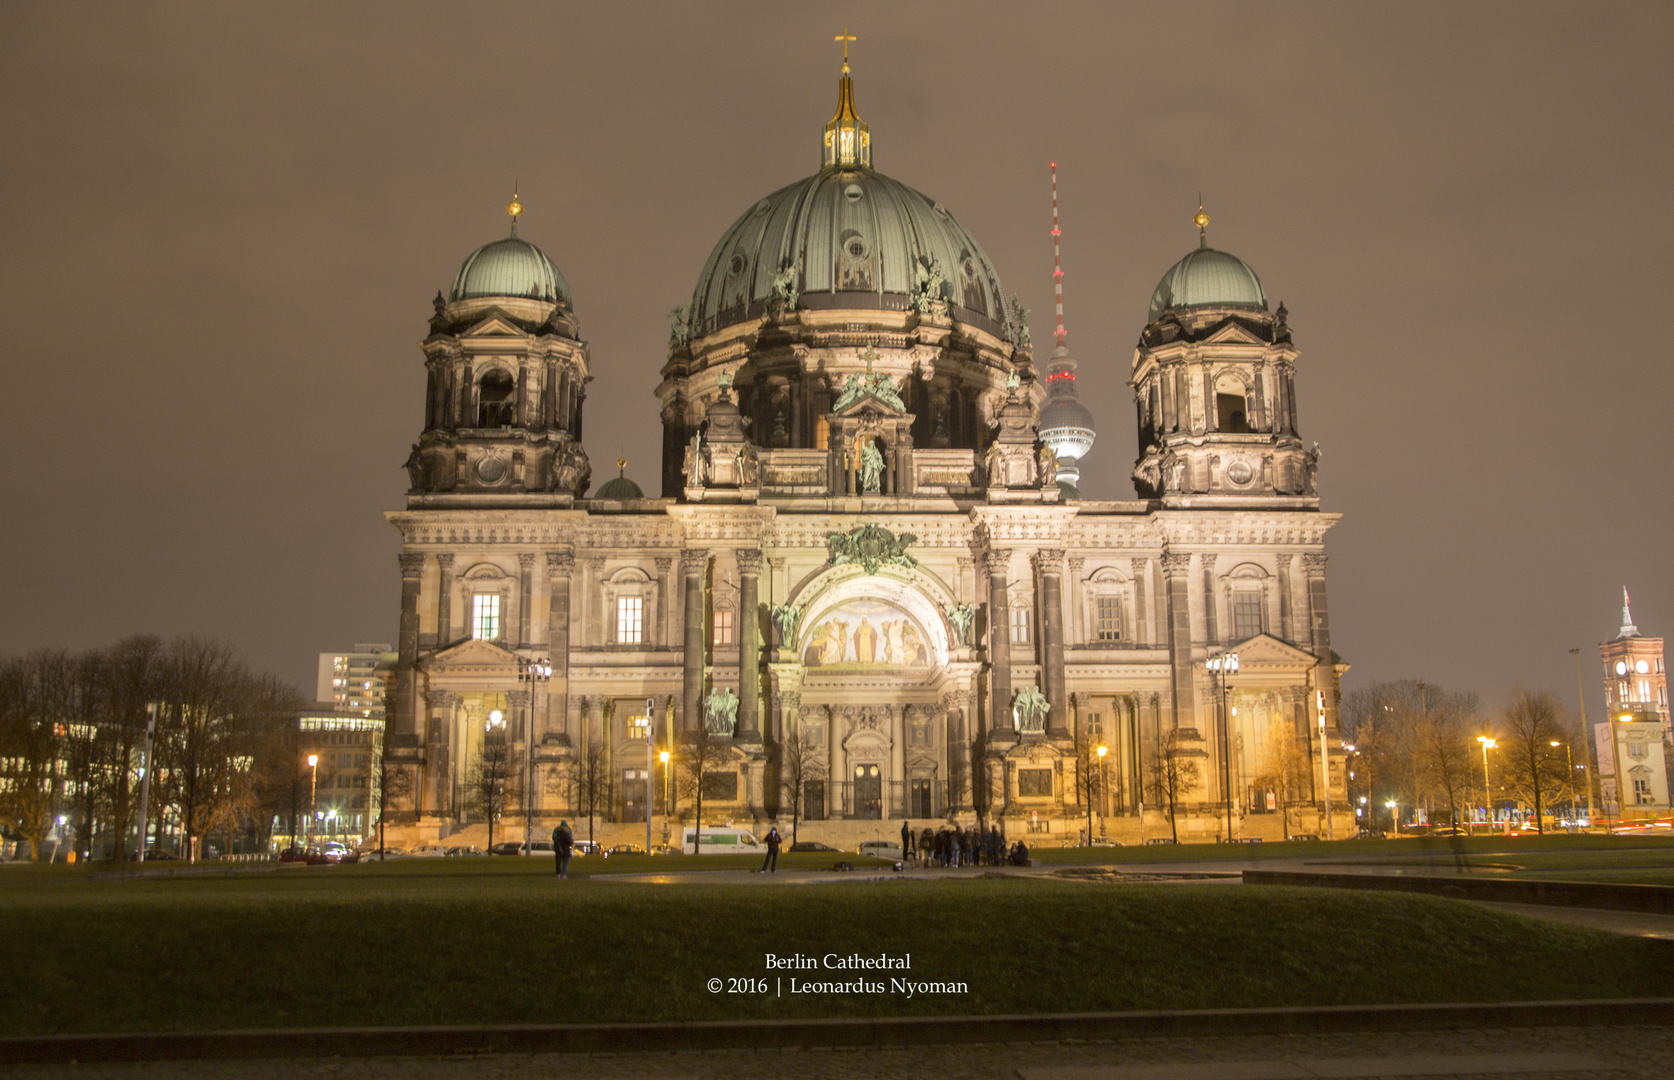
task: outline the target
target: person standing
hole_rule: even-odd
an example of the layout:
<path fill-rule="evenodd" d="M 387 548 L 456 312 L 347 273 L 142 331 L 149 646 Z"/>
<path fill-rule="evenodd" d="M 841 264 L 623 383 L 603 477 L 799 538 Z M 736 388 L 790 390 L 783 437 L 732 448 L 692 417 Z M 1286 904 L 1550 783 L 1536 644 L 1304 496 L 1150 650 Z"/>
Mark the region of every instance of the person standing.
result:
<path fill-rule="evenodd" d="M 781 836 L 778 832 L 776 826 L 772 826 L 764 841 L 768 849 L 760 872 L 776 872 L 776 863 L 782 840 Z"/>
<path fill-rule="evenodd" d="M 573 833 L 566 821 L 561 820 L 551 836 L 555 853 L 556 870 L 558 877 L 567 878 L 567 870 L 572 854 L 574 843 Z"/>
<path fill-rule="evenodd" d="M 909 821 L 904 821 L 901 830 L 901 848 L 903 860 L 912 860 L 916 852 L 913 842 L 913 833 Z"/>

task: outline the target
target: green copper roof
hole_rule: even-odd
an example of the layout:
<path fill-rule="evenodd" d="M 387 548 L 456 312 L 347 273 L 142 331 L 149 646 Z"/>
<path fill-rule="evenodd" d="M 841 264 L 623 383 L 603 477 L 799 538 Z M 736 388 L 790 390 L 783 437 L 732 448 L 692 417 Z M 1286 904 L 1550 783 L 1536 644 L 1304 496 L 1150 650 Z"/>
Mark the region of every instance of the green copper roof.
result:
<path fill-rule="evenodd" d="M 943 277 L 939 292 L 962 319 L 983 318 L 1000 325 L 1006 318 L 1005 294 L 996 270 L 977 241 L 941 203 L 868 167 L 830 167 L 760 199 L 727 230 L 708 259 L 693 294 L 689 323 L 694 338 L 760 315 L 773 294 L 775 276 L 790 267 L 801 307 L 905 310 L 910 303 L 920 267 L 938 266 Z"/>
<path fill-rule="evenodd" d="M 450 294 L 451 301 L 490 297 L 517 297 L 559 303 L 568 309 L 572 307 L 570 292 L 566 281 L 555 265 L 534 245 L 517 237 L 514 226 L 513 236 L 486 245 L 473 252 L 461 266 Z"/>
<path fill-rule="evenodd" d="M 1166 307 L 1226 306 L 1266 310 L 1267 304 L 1262 286 L 1255 272 L 1236 256 L 1210 248 L 1204 245 L 1183 257 L 1163 276 L 1154 293 L 1150 304 L 1148 320 L 1153 322 Z"/>
<path fill-rule="evenodd" d="M 644 497 L 643 490 L 633 481 L 623 476 L 619 476 L 608 481 L 597 490 L 592 497 L 595 499 L 612 500 L 640 499 Z"/>

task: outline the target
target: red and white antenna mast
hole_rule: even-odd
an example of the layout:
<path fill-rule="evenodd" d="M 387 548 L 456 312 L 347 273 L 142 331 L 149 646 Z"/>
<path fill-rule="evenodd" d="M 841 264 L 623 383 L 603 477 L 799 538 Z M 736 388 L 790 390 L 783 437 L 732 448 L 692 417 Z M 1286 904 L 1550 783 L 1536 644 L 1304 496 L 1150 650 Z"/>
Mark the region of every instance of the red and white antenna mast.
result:
<path fill-rule="evenodd" d="M 1059 224 L 1058 196 L 1056 177 L 1056 164 L 1054 160 L 1051 164 L 1053 226 L 1051 232 L 1053 240 L 1054 256 L 1055 328 L 1054 332 L 1055 344 L 1060 347 L 1065 347 L 1067 338 L 1067 331 L 1064 325 L 1064 315 L 1062 285 L 1063 271 L 1061 267 L 1060 246 L 1061 230 Z"/>

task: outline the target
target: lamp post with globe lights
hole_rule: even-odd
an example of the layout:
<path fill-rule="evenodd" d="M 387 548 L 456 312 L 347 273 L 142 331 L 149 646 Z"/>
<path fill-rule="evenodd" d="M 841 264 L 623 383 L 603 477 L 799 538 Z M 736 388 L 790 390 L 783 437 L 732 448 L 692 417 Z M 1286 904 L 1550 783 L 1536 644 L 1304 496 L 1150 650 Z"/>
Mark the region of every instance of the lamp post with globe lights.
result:
<path fill-rule="evenodd" d="M 1107 788 L 1106 757 L 1109 751 L 1108 747 L 1102 744 L 1097 747 L 1099 770 L 1100 813 L 1099 832 L 1101 839 L 1106 835 L 1105 817 L 1108 811 L 1107 802 Z"/>
<path fill-rule="evenodd" d="M 541 657 L 536 659 L 519 658 L 519 681 L 529 686 L 527 717 L 524 734 L 526 760 L 524 801 L 525 809 L 525 848 L 531 852 L 533 840 L 532 826 L 535 795 L 535 754 L 534 721 L 537 705 L 537 688 L 548 682 L 552 675 L 552 665 L 548 658 Z"/>
<path fill-rule="evenodd" d="M 310 801 L 309 828 L 306 846 L 311 846 L 313 826 L 313 822 L 317 811 L 317 767 L 319 758 L 317 754 L 309 754 L 306 760 L 311 770 Z"/>
<path fill-rule="evenodd" d="M 672 811 L 671 756 L 671 752 L 666 749 L 658 753 L 658 758 L 663 767 L 665 784 L 665 824 L 664 835 L 666 846 L 669 836 L 669 822 Z M 648 844 L 647 854 L 650 854 L 650 848 Z"/>
<path fill-rule="evenodd" d="M 1491 834 L 1492 828 L 1492 800 L 1488 766 L 1488 751 L 1497 747 L 1497 740 L 1487 736 L 1478 736 L 1477 740 L 1482 746 L 1485 807 L 1487 818 L 1486 826 Z"/>
<path fill-rule="evenodd" d="M 1239 671 L 1239 658 L 1236 653 L 1228 652 L 1206 660 L 1206 669 L 1219 677 L 1221 689 L 1221 716 L 1223 787 L 1226 809 L 1226 840 L 1230 844 L 1233 840 L 1232 802 L 1230 788 L 1230 722 L 1227 680 L 1227 675 Z"/>

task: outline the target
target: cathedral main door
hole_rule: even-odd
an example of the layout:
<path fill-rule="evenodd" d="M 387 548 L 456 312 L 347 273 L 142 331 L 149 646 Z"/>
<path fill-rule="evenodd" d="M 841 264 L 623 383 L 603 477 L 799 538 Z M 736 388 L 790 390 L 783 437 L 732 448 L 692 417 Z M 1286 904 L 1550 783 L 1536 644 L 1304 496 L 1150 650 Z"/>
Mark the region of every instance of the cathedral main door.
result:
<path fill-rule="evenodd" d="M 882 818 L 882 788 L 880 768 L 875 764 L 861 764 L 854 767 L 854 814 L 855 818 L 876 820 Z"/>

